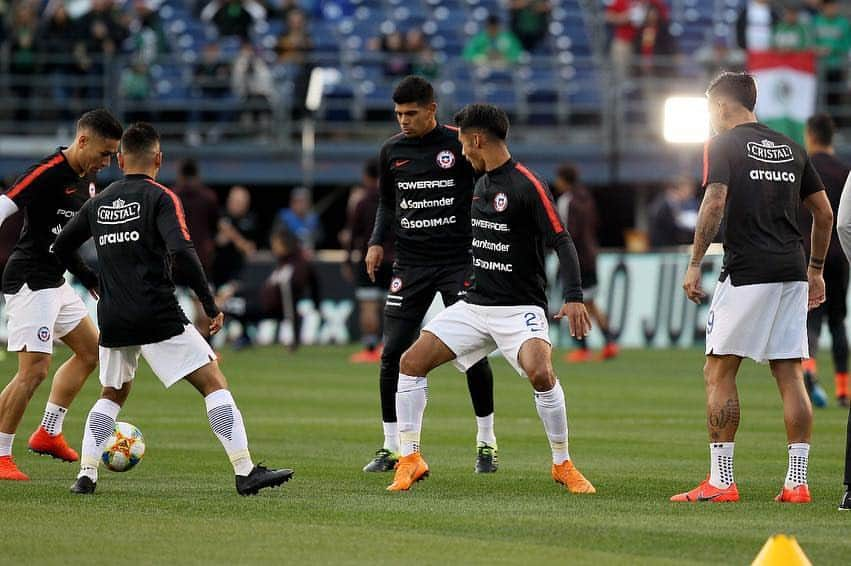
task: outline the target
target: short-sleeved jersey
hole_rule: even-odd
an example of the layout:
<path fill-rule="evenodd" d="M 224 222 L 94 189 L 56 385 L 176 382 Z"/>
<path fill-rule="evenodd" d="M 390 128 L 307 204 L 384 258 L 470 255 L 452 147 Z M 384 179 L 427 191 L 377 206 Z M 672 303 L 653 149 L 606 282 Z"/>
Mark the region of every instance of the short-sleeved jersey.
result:
<path fill-rule="evenodd" d="M 25 283 L 34 290 L 60 287 L 64 281 L 65 268 L 50 251 L 50 247 L 58 234 L 69 220 L 75 215 L 89 196 L 89 181 L 81 179 L 70 165 L 61 148 L 31 167 L 3 194 L 14 202 L 18 208 L 24 210 L 24 224 L 18 240 L 8 260 L 3 275 L 3 293 L 16 294 Z"/>
<path fill-rule="evenodd" d="M 408 138 L 400 134 L 391 138 L 382 146 L 379 157 L 379 212 L 370 245 L 383 244 L 393 230 L 397 263 L 405 265 L 469 264 L 470 258 L 470 206 L 475 180 L 473 168 L 462 155 L 456 129 L 443 125 L 439 125 L 421 138 Z M 385 225 L 392 216 L 392 225 Z"/>
<path fill-rule="evenodd" d="M 834 214 L 834 221 L 831 232 L 831 237 L 827 256 L 828 262 L 847 262 L 840 243 L 836 227 L 836 217 L 845 183 L 851 171 L 847 165 L 829 153 L 818 152 L 810 154 L 811 162 L 823 183 Z M 803 243 L 809 255 L 810 249 L 810 238 L 812 226 L 812 214 L 802 206 L 799 218 L 801 230 L 804 237 Z"/>
<path fill-rule="evenodd" d="M 62 237 L 78 243 L 90 236 L 94 239 L 98 258 L 100 299 L 98 303 L 98 321 L 101 333 L 100 342 L 105 348 L 156 343 L 180 334 L 189 321 L 177 302 L 172 275 L 172 252 L 193 247 L 180 200 L 172 191 L 145 175 L 127 175 L 124 179 L 114 182 L 84 205 L 79 214 L 66 227 Z"/>
<path fill-rule="evenodd" d="M 569 235 L 561 223 L 550 191 L 546 184 L 522 164 L 510 159 L 499 167 L 486 173 L 476 183 L 472 206 L 472 245 L 474 278 L 465 300 L 473 304 L 491 306 L 535 305 L 547 310 L 545 260 L 545 246 L 559 248 L 563 243 L 572 247 Z M 582 301 L 576 256 L 573 251 L 573 288 L 565 290 L 566 301 Z"/>
<path fill-rule="evenodd" d="M 806 281 L 806 263 L 798 217 L 801 201 L 810 195 L 823 190 L 823 185 L 804 149 L 789 138 L 759 123 L 747 123 L 735 127 L 708 140 L 704 153 L 704 186 L 719 183 L 728 186 L 723 237 L 725 253 L 721 279 L 729 275 L 734 285 L 792 281 Z"/>

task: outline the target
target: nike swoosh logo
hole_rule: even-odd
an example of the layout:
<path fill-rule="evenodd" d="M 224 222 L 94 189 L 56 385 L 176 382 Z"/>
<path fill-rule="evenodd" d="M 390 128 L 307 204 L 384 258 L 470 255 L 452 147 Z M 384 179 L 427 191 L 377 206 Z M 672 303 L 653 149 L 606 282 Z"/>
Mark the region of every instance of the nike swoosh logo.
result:
<path fill-rule="evenodd" d="M 697 497 L 697 501 L 710 501 L 715 499 L 721 496 L 723 494 L 719 493 L 709 496 L 704 496 L 701 492 Z"/>
<path fill-rule="evenodd" d="M 473 196 L 472 199 L 474 201 L 478 200 L 481 198 L 477 196 Z"/>
<path fill-rule="evenodd" d="M 75 194 L 77 191 L 78 190 L 74 187 L 70 187 L 65 189 L 65 194 L 68 195 Z"/>
<path fill-rule="evenodd" d="M 394 168 L 398 168 L 402 167 L 407 164 L 412 160 L 398 160 L 394 162 Z"/>

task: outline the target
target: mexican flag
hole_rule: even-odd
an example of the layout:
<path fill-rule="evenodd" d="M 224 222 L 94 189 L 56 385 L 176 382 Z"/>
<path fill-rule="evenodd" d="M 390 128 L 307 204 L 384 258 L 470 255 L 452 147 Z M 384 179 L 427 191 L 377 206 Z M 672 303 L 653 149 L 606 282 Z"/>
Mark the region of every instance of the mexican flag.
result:
<path fill-rule="evenodd" d="M 756 51 L 748 53 L 748 69 L 757 81 L 758 94 L 755 112 L 759 121 L 803 144 L 805 121 L 814 114 L 816 101 L 816 58 L 813 52 L 792 52 Z"/>

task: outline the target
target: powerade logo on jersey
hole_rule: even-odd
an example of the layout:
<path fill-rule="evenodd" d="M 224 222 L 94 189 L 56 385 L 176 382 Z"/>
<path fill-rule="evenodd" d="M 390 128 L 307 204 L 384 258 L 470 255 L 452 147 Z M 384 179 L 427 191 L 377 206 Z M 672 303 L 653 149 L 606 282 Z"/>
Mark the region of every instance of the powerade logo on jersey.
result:
<path fill-rule="evenodd" d="M 118 198 L 109 205 L 100 206 L 97 211 L 98 223 L 103 224 L 119 224 L 128 222 L 140 218 L 140 203 L 136 202 L 125 203 L 125 200 Z"/>
<path fill-rule="evenodd" d="M 760 142 L 747 142 L 747 153 L 750 158 L 767 163 L 782 163 L 789 162 L 794 160 L 794 155 L 790 146 L 776 144 L 770 140 L 763 140 Z"/>
<path fill-rule="evenodd" d="M 59 216 L 69 219 L 73 217 L 76 213 L 76 211 L 69 210 L 63 209 L 57 209 L 56 214 Z"/>
<path fill-rule="evenodd" d="M 99 236 L 98 241 L 100 246 L 139 241 L 140 237 L 139 231 L 128 231 L 106 234 Z"/>
<path fill-rule="evenodd" d="M 751 170 L 749 175 L 750 179 L 757 181 L 763 180 L 780 182 L 795 183 L 796 181 L 796 176 L 794 172 L 784 171 L 762 170 Z"/>
<path fill-rule="evenodd" d="M 397 188 L 400 190 L 416 190 L 440 188 L 448 188 L 455 187 L 455 180 L 451 178 L 449 179 L 426 180 L 416 181 L 397 181 Z"/>
<path fill-rule="evenodd" d="M 471 222 L 473 227 L 485 229 L 502 232 L 510 232 L 509 224 L 502 223 L 498 223 L 490 221 L 473 218 Z"/>
<path fill-rule="evenodd" d="M 410 220 L 406 218 L 402 218 L 400 222 L 401 227 L 405 229 L 417 229 L 437 227 L 456 223 L 456 217 L 455 215 L 447 217 L 430 219 Z"/>
<path fill-rule="evenodd" d="M 439 207 L 447 207 L 453 205 L 455 197 L 444 197 L 440 199 L 417 201 L 403 199 L 400 203 L 400 208 L 404 210 L 411 209 L 419 209 Z"/>

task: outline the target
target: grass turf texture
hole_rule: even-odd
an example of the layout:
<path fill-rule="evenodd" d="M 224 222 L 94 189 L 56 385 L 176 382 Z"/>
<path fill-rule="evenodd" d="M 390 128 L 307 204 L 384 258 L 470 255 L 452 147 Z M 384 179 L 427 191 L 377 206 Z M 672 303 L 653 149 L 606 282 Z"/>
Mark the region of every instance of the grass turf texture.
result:
<path fill-rule="evenodd" d="M 491 476 L 473 474 L 475 425 L 463 375 L 444 367 L 432 374 L 422 444 L 433 475 L 407 493 L 385 493 L 392 474 L 364 474 L 360 470 L 381 441 L 376 365 L 354 366 L 346 362 L 350 349 L 316 347 L 290 355 L 278 349 L 264 348 L 225 354 L 222 366 L 245 418 L 255 461 L 296 468 L 295 478 L 283 487 L 248 499 L 236 495 L 230 464 L 208 426 L 201 397 L 185 382 L 165 392 L 143 363 L 127 406 L 118 417 L 141 427 L 149 450 L 139 467 L 123 475 L 102 470 L 97 495 L 85 498 L 67 493 L 78 467 L 25 452 L 26 437 L 38 424 L 50 384 L 41 385 L 25 416 L 14 447 L 18 465 L 33 478 L 30 483 L 0 482 L 2 563 L 84 563 L 115 556 L 123 563 L 399 563 L 511 563 L 632 564 L 750 563 L 771 533 L 794 534 L 814 564 L 845 564 L 851 551 L 847 515 L 835 510 L 840 497 L 846 411 L 833 407 L 817 410 L 809 479 L 815 502 L 799 506 L 774 503 L 787 467 L 780 401 L 767 367 L 745 362 L 739 380 L 743 416 L 736 448 L 736 475 L 743 500 L 737 504 L 696 505 L 668 503 L 669 495 L 695 486 L 709 470 L 700 351 L 627 351 L 614 361 L 569 367 L 556 360 L 568 399 L 572 457 L 598 490 L 597 496 L 573 496 L 549 478 L 549 448 L 528 387 L 501 359 L 492 361 L 496 377 L 496 430 L 499 441 L 501 469 Z M 65 420 L 65 431 L 71 445 L 80 447 L 84 419 L 99 390 L 93 376 Z M 9 355 L 0 365 L 4 376 L 15 373 L 15 358 Z M 64 361 L 68 351 L 59 349 L 57 361 Z"/>

